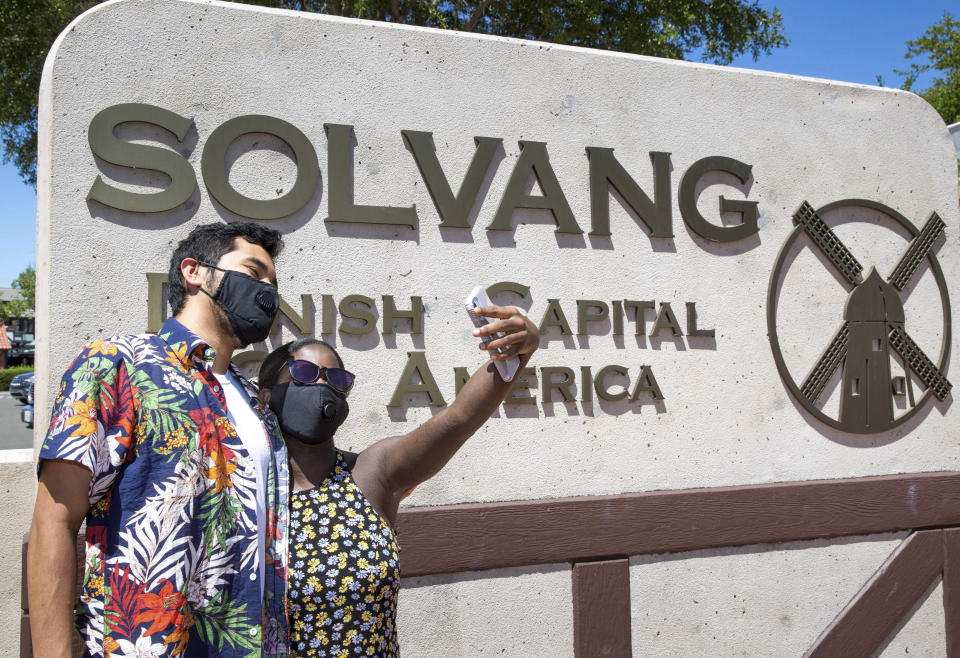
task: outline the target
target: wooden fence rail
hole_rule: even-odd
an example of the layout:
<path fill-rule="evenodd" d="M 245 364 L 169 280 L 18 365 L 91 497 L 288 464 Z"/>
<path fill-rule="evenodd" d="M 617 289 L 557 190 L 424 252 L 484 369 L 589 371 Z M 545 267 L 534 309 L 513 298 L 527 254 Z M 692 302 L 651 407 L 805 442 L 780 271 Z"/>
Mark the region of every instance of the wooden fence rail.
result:
<path fill-rule="evenodd" d="M 807 654 L 813 656 L 868 656 L 880 646 L 937 576 L 943 573 L 946 651 L 951 658 L 960 658 L 960 528 L 960 491 L 960 472 L 932 472 L 860 478 L 523 501 L 402 509 L 397 530 L 403 540 L 402 573 L 407 577 L 566 562 L 572 567 L 575 656 L 630 656 L 630 606 L 628 557 L 640 555 L 904 531 L 914 531 L 823 633 Z M 21 658 L 31 657 L 24 559 L 22 605 Z"/>

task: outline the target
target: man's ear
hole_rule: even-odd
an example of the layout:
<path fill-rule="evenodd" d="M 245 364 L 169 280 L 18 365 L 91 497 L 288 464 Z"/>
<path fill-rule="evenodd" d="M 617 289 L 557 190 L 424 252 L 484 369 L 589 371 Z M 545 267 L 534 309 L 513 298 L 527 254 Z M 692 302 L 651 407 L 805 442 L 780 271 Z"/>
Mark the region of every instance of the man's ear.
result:
<path fill-rule="evenodd" d="M 269 406 L 269 404 L 271 397 L 271 388 L 263 388 L 258 393 L 258 397 L 262 404 Z"/>
<path fill-rule="evenodd" d="M 200 287 L 203 285 L 206 275 L 198 260 L 192 258 L 185 258 L 181 261 L 180 268 L 181 274 L 188 288 L 191 286 Z"/>

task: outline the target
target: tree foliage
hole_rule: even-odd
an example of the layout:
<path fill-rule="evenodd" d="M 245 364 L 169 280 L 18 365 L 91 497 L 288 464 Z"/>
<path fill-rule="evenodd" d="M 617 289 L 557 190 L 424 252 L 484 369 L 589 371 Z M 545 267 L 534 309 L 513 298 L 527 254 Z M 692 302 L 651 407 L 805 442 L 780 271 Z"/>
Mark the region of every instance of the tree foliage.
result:
<path fill-rule="evenodd" d="M 777 9 L 767 11 L 746 0 L 418 0 L 254 0 L 253 4 L 511 37 L 678 59 L 697 52 L 703 60 L 726 65 L 738 55 L 749 52 L 755 59 L 789 43 L 783 33 L 782 16 Z"/>
<path fill-rule="evenodd" d="M 903 89 L 917 93 L 931 104 L 948 124 L 960 122 L 960 20 L 954 19 L 950 13 L 945 13 L 939 21 L 926 30 L 920 38 L 906 42 L 907 48 L 906 59 L 915 60 L 907 71 L 896 71 L 904 77 Z M 936 71 L 940 73 L 926 89 L 913 89 L 920 76 L 929 71 Z"/>
<path fill-rule="evenodd" d="M 0 319 L 7 320 L 18 317 L 23 317 L 33 313 L 35 306 L 36 273 L 34 267 L 28 266 L 12 283 L 12 287 L 20 293 L 20 298 L 4 302 L 0 300 Z"/>
<path fill-rule="evenodd" d="M 46 55 L 57 36 L 75 17 L 96 3 L 95 1 L 48 0 L 3 0 L 0 4 L 0 137 L 4 150 L 4 162 L 13 161 L 24 180 L 32 184 L 36 183 L 37 120 L 37 103 L 41 74 Z"/>
<path fill-rule="evenodd" d="M 678 59 L 697 54 L 701 60 L 728 65 L 737 55 L 748 53 L 755 59 L 787 44 L 779 10 L 763 10 L 755 0 L 458 0 L 247 0 L 250 4 L 536 40 Z M 0 4 L 0 137 L 4 150 L 4 161 L 13 161 L 26 182 L 36 183 L 37 99 L 44 58 L 56 37 L 73 18 L 98 2 L 89 0 L 3 0 Z"/>

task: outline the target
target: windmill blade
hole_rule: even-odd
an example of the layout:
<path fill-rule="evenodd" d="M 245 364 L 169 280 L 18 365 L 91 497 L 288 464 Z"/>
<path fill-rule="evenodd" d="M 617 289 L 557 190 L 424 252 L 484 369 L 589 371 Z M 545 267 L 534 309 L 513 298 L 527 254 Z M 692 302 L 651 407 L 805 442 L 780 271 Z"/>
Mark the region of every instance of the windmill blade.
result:
<path fill-rule="evenodd" d="M 808 202 L 804 201 L 793 215 L 794 221 L 801 226 L 840 273 L 851 285 L 856 285 L 859 281 L 862 273 L 863 267 L 843 244 L 833 231 L 826 225 Z"/>
<path fill-rule="evenodd" d="M 847 352 L 849 333 L 848 323 L 843 323 L 835 336 L 801 386 L 801 393 L 811 404 L 815 404 L 827 384 L 845 357 Z"/>
<path fill-rule="evenodd" d="M 888 279 L 889 283 L 899 291 L 903 290 L 915 273 L 938 237 L 942 234 L 945 228 L 945 223 L 934 211 L 928 219 L 918 236 L 913 239 Z"/>
<path fill-rule="evenodd" d="M 933 393 L 941 402 L 951 390 L 952 385 L 902 328 L 898 327 L 893 327 L 889 335 L 890 345 L 900 354 L 904 361 L 917 375 L 920 379 Z"/>

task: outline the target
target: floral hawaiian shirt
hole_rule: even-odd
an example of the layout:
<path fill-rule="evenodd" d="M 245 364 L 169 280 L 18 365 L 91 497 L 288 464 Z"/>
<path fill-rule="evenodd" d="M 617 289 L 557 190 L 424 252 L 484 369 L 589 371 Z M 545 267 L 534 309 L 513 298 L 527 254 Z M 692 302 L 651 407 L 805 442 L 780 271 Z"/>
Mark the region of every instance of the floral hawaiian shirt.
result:
<path fill-rule="evenodd" d="M 267 476 L 267 522 L 265 583 L 258 582 L 258 540 L 256 510 L 256 467 L 226 415 L 224 395 L 212 372 L 214 350 L 176 320 L 169 319 L 158 335 L 122 336 L 92 343 L 79 354 L 62 379 L 40 460 L 74 460 L 92 471 L 86 527 L 85 569 L 78 608 L 78 624 L 89 656 L 286 656 L 288 651 L 286 596 L 288 467 L 286 451 L 274 415 L 261 405 L 249 385 L 232 366 L 264 424 L 273 457 Z"/>

